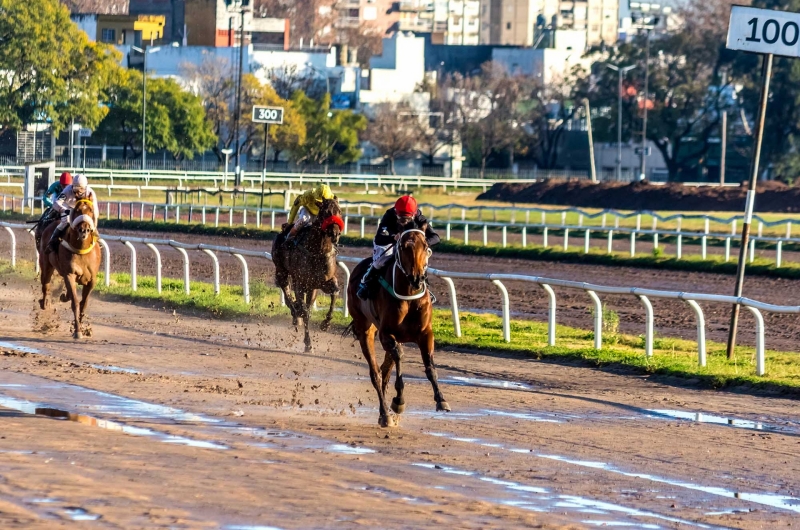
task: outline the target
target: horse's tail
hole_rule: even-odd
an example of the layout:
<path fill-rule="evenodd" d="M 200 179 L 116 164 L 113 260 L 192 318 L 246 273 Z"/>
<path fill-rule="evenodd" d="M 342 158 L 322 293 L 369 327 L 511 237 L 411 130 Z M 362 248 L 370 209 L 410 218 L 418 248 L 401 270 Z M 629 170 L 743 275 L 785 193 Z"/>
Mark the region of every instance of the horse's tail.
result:
<path fill-rule="evenodd" d="M 352 335 L 357 338 L 356 336 L 355 329 L 355 324 L 354 320 L 351 320 L 351 321 L 341 334 L 342 338 L 346 338 L 347 336 Z"/>

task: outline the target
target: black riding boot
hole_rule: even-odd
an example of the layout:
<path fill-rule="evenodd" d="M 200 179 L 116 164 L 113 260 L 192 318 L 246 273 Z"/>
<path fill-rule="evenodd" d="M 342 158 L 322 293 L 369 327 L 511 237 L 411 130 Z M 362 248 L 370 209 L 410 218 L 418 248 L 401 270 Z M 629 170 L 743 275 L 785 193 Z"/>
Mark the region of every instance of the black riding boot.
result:
<path fill-rule="evenodd" d="M 48 247 L 51 252 L 57 252 L 59 243 L 61 238 L 66 231 L 66 227 L 62 229 L 63 228 L 56 227 L 52 234 L 49 242 Z"/>
<path fill-rule="evenodd" d="M 368 270 L 365 274 L 360 283 L 357 291 L 357 295 L 360 299 L 364 300 L 368 300 L 372 285 L 377 279 L 379 275 L 379 269 L 376 269 L 372 264 Z"/>

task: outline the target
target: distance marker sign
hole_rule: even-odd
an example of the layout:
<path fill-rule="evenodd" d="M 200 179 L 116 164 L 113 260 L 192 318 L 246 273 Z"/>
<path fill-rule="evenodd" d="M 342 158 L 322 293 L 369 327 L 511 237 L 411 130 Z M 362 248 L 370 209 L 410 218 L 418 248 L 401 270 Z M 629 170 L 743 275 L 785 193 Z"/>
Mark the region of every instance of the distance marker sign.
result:
<path fill-rule="evenodd" d="M 792 57 L 800 57 L 800 13 L 770 10 L 739 6 L 732 6 L 726 47 L 730 49 L 763 54 L 769 54 Z"/>
<path fill-rule="evenodd" d="M 254 106 L 253 108 L 252 121 L 256 123 L 275 124 L 283 124 L 284 109 L 281 107 L 276 107 Z"/>

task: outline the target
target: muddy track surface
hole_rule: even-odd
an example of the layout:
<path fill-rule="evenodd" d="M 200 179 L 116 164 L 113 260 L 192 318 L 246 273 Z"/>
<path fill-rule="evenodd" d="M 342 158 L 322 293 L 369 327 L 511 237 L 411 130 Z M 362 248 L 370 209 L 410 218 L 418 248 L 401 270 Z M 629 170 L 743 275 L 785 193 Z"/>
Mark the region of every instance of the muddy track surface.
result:
<path fill-rule="evenodd" d="M 438 350 L 439 379 L 452 413 L 437 413 L 416 349 L 408 345 L 405 360 L 407 409 L 396 429 L 378 428 L 377 399 L 358 348 L 338 335 L 314 333 L 315 352 L 302 354 L 301 337 L 281 319 L 229 321 L 95 299 L 89 311 L 93 337 L 79 342 L 69 338 L 67 307 L 58 305 L 43 314 L 34 308 L 35 285 L 10 274 L 0 278 L 0 414 L 4 431 L 0 435 L 0 525 L 4 528 L 51 528 L 58 525 L 105 528 L 414 528 L 437 526 L 456 528 L 588 528 L 600 525 L 648 528 L 776 528 L 794 525 L 800 512 L 800 420 L 795 401 L 667 387 L 651 380 L 509 356 L 491 356 Z"/>
<path fill-rule="evenodd" d="M 434 253 L 430 263 L 432 267 L 457 271 L 515 273 L 611 285 L 633 286 L 675 291 L 732 294 L 734 277 L 729 275 L 534 261 Z M 655 330 L 659 336 L 696 339 L 696 324 L 693 312 L 684 302 L 653 298 Z M 750 277 L 745 282 L 744 295 L 758 300 L 781 305 L 800 305 L 800 280 Z M 547 321 L 547 296 L 539 286 L 523 282 L 506 282 L 514 317 Z M 572 289 L 554 288 L 557 296 L 557 323 L 592 330 L 591 301 L 584 292 Z M 795 351 L 800 340 L 800 315 L 781 315 L 765 312 L 766 346 L 771 349 Z M 460 308 L 497 312 L 501 309 L 499 293 L 491 283 L 486 281 L 455 280 Z M 603 303 L 620 315 L 619 331 L 638 336 L 644 333 L 645 313 L 640 301 L 632 296 L 602 296 Z M 271 250 L 271 242 L 222 237 L 109 230 L 108 234 L 165 239 L 172 238 L 183 242 L 216 244 L 248 249 Z M 731 308 L 726 304 L 703 303 L 708 340 L 726 341 Z M 240 263 L 230 255 L 219 254 L 221 282 L 233 285 L 240 285 L 242 272 Z M 172 248 L 160 247 L 164 277 L 182 278 L 182 256 Z M 191 254 L 191 276 L 193 280 L 211 281 L 213 273 L 211 259 L 199 252 Z M 269 260 L 253 258 L 248 260 L 251 281 L 260 279 L 272 286 L 274 269 Z M 110 242 L 113 272 L 130 272 L 130 253 L 121 243 Z M 742 311 L 739 332 L 740 344 L 754 345 L 755 340 L 755 322 L 749 312 Z M 142 245 L 137 245 L 138 274 L 155 275 L 155 259 L 153 253 Z M 450 303 L 447 287 L 437 277 L 432 277 L 432 285 L 442 307 L 449 307 Z M 343 247 L 341 253 L 348 256 L 367 257 L 372 251 L 362 247 Z M 19 244 L 18 256 L 33 259 L 32 244 Z M 6 252 L 7 241 L 0 239 L 0 255 Z"/>

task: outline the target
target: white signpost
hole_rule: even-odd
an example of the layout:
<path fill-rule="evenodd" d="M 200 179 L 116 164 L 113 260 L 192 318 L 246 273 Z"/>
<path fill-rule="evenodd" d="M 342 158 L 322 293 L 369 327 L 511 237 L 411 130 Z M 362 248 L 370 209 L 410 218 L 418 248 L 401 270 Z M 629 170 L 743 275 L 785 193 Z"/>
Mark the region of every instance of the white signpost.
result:
<path fill-rule="evenodd" d="M 252 122 L 257 123 L 264 123 L 264 132 L 265 136 L 263 160 L 262 181 L 261 208 L 263 208 L 264 189 L 266 176 L 267 161 L 269 142 L 269 128 L 270 124 L 278 125 L 283 124 L 284 112 L 284 108 L 280 107 L 254 106 L 252 110 Z"/>
<path fill-rule="evenodd" d="M 726 48 L 764 55 L 762 63 L 762 82 L 759 107 L 750 172 L 750 180 L 747 195 L 734 296 L 742 296 L 747 250 L 755 198 L 765 117 L 774 55 L 793 57 L 800 57 L 800 13 L 795 13 L 762 9 L 740 6 L 732 6 Z M 733 305 L 727 348 L 727 355 L 729 359 L 733 358 L 740 305 Z"/>

